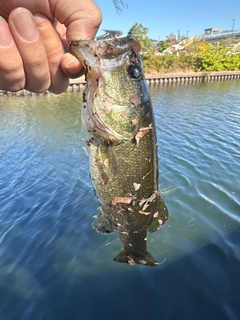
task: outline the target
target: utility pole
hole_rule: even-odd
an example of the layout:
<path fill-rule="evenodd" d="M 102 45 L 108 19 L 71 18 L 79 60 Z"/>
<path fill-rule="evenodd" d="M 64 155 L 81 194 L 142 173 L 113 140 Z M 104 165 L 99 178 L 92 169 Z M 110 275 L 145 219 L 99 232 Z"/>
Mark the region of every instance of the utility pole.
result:
<path fill-rule="evenodd" d="M 232 35 L 234 31 L 234 29 L 235 19 L 232 19 L 233 23 L 232 24 Z"/>

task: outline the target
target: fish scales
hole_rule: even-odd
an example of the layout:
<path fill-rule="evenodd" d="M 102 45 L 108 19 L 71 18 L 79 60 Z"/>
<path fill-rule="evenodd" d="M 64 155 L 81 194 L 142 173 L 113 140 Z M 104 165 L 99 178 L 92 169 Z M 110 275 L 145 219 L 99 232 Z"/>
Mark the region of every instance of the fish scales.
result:
<path fill-rule="evenodd" d="M 123 247 L 122 251 L 114 258 L 115 261 L 128 263 L 132 265 L 139 263 L 144 265 L 157 266 L 157 262 L 147 250 L 147 231 L 153 232 L 160 228 L 168 219 L 168 210 L 158 191 L 158 169 L 156 132 L 151 102 L 143 72 L 139 53 L 140 47 L 136 41 L 129 37 L 109 40 L 83 40 L 75 41 L 70 44 L 70 51 L 79 59 L 86 69 L 86 87 L 84 92 L 82 114 L 86 135 L 86 142 L 89 155 L 91 176 L 94 187 L 99 200 L 99 212 L 95 217 L 93 225 L 96 230 L 102 233 L 110 233 L 116 230 L 119 234 Z"/>

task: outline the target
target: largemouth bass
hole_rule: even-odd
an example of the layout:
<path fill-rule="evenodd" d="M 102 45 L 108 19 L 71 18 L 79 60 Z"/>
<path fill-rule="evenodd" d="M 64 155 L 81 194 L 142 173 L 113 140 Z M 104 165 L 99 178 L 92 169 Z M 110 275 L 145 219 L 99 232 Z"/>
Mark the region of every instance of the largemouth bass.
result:
<path fill-rule="evenodd" d="M 106 40 L 85 40 L 75 41 L 70 44 L 70 51 L 79 59 L 86 69 L 86 86 L 83 98 L 82 115 L 86 133 L 86 142 L 90 160 L 90 169 L 91 177 L 100 205 L 99 212 L 95 218 L 93 225 L 98 232 L 105 233 L 112 233 L 115 229 L 119 234 L 123 247 L 122 251 L 114 258 L 115 261 L 128 263 L 132 265 L 137 264 L 156 266 L 157 262 L 147 250 L 147 231 L 153 232 L 160 228 L 168 219 L 168 211 L 158 189 L 158 173 L 156 133 L 152 107 L 148 90 L 144 77 L 141 61 L 139 54 L 140 46 L 135 40 L 129 37 Z"/>

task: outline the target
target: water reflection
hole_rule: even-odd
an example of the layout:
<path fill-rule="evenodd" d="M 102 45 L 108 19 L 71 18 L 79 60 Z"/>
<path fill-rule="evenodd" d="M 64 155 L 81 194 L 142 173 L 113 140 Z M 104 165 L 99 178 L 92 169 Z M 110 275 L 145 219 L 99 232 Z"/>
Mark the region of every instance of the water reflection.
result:
<path fill-rule="evenodd" d="M 240 162 L 240 109 L 239 105 L 240 91 L 238 81 L 185 85 L 149 87 L 155 110 L 159 144 L 160 174 L 160 188 L 170 213 L 170 220 L 161 230 L 148 236 L 149 249 L 162 264 L 154 271 L 143 266 L 133 268 L 111 261 L 121 247 L 117 234 L 104 237 L 91 228 L 92 217 L 97 211 L 98 205 L 88 173 L 88 161 L 81 129 L 81 93 L 65 93 L 59 96 L 49 95 L 18 97 L 0 96 L 0 258 L 0 293 L 2 298 L 0 309 L 1 319 L 58 319 L 112 319 L 112 315 L 118 319 L 130 316 L 142 319 L 148 317 L 150 313 L 164 319 L 198 319 L 216 317 L 220 319 L 237 319 L 239 314 L 238 306 L 240 255 L 239 251 L 240 229 L 240 182 L 239 178 Z M 119 302 L 127 307 L 123 309 L 118 307 Z M 148 308 L 141 302 L 147 301 Z M 103 306 L 108 300 L 108 307 Z"/>

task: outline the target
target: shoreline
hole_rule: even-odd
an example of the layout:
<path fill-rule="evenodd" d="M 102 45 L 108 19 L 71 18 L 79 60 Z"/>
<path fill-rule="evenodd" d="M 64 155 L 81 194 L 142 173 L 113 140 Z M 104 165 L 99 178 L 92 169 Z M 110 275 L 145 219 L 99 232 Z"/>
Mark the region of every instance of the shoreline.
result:
<path fill-rule="evenodd" d="M 148 85 L 155 84 L 161 85 L 164 84 L 191 83 L 198 82 L 223 81 L 226 80 L 231 80 L 240 79 L 240 71 L 230 71 L 210 72 L 203 72 L 169 73 L 145 73 L 145 78 Z M 67 91 L 76 91 L 79 87 L 79 89 L 85 86 L 85 82 L 84 77 L 79 77 L 81 78 L 71 80 Z M 83 79 L 83 82 L 78 80 Z"/>
<path fill-rule="evenodd" d="M 171 84 L 186 83 L 205 82 L 220 81 L 233 80 L 240 79 L 240 71 L 222 71 L 214 72 L 204 71 L 206 72 L 172 73 L 145 73 L 145 77 L 147 84 L 151 85 L 152 84 L 164 85 Z M 78 91 L 84 89 L 85 85 L 85 75 L 75 79 L 71 79 L 68 87 L 65 92 Z M 50 94 L 49 90 L 43 93 L 33 93 L 24 89 L 17 92 L 6 91 L 0 90 L 0 96 L 7 95 L 13 95 L 17 96 L 26 95 L 39 95 Z"/>

